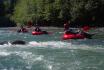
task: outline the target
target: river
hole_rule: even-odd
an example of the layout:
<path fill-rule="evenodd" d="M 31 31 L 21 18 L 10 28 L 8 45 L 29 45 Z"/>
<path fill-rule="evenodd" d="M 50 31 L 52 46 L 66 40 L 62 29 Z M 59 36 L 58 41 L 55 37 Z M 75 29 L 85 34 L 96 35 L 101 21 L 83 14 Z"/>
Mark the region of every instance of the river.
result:
<path fill-rule="evenodd" d="M 0 42 L 5 41 L 12 42 L 10 41 L 21 40 L 25 41 L 28 43 L 25 45 L 12 45 L 10 44 L 0 45 L 0 70 L 103 70 L 104 68 L 104 28 L 91 29 L 90 33 L 95 33 L 95 36 L 94 34 L 93 39 L 86 39 L 68 40 L 63 40 L 61 39 L 63 34 L 63 30 L 62 28 L 58 28 L 51 27 L 47 28 L 43 28 L 43 29 L 48 31 L 52 33 L 48 35 L 41 35 L 37 36 L 31 35 L 31 31 L 30 29 L 29 33 L 19 33 L 15 32 L 15 28 L 14 30 L 11 28 L 0 28 Z"/>

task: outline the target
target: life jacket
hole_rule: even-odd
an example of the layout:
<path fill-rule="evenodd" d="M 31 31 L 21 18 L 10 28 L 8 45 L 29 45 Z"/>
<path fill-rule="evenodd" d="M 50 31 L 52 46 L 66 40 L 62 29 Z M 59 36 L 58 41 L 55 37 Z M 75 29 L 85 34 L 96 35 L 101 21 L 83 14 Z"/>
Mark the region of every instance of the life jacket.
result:
<path fill-rule="evenodd" d="M 82 31 L 87 31 L 92 27 L 86 26 L 85 25 L 82 29 L 84 30 Z"/>
<path fill-rule="evenodd" d="M 70 24 L 66 23 L 64 25 L 64 30 L 68 30 L 69 29 L 69 25 Z"/>

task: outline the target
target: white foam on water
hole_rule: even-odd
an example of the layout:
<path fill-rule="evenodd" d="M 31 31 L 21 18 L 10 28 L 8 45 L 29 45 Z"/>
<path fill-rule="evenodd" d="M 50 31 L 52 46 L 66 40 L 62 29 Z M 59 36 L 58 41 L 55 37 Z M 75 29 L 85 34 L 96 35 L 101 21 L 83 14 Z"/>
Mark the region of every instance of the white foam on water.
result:
<path fill-rule="evenodd" d="M 39 43 L 35 41 L 32 41 L 28 43 L 31 45 L 36 46 L 41 45 Z"/>
<path fill-rule="evenodd" d="M 3 70 L 9 70 L 7 69 L 0 69 Z"/>
<path fill-rule="evenodd" d="M 64 42 L 60 41 L 53 41 L 41 42 L 32 41 L 30 42 L 29 43 L 29 44 L 35 46 L 48 47 L 55 47 L 59 48 L 63 47 L 67 47 L 71 46 L 71 43 Z"/>
<path fill-rule="evenodd" d="M 17 55 L 23 58 L 24 59 L 26 64 L 27 64 L 26 68 L 29 69 L 31 69 L 34 64 L 42 63 L 43 64 L 44 62 L 44 56 L 42 55 L 38 55 L 31 53 L 33 52 L 19 51 L 21 52 L 16 52 L 16 56 Z M 44 66 L 45 65 L 43 65 L 43 66 Z"/>
<path fill-rule="evenodd" d="M 53 65 L 52 67 L 52 65 L 48 65 L 48 69 L 51 70 L 52 70 Z"/>
<path fill-rule="evenodd" d="M 48 58 L 45 59 L 44 55 L 40 55 L 32 53 L 33 52 L 25 51 L 9 51 L 5 49 L 6 50 L 0 50 L 0 56 L 8 56 L 13 54 L 22 58 L 26 64 L 26 68 L 30 70 L 31 70 L 33 65 L 35 64 L 38 65 L 38 63 L 43 64 L 43 68 L 44 67 L 48 70 L 55 70 L 53 69 L 57 70 L 61 70 L 59 69 L 64 66 L 61 65 L 64 65 L 64 64 L 48 60 L 46 59 Z M 37 46 L 41 47 L 45 46 L 43 47 L 52 47 L 56 48 L 59 47 L 63 48 L 63 47 L 68 49 L 72 49 L 72 52 L 74 52 L 74 49 L 89 50 L 97 52 L 95 51 L 99 50 L 102 50 L 103 49 L 104 51 L 104 48 L 98 47 L 93 47 L 85 45 L 74 45 L 70 43 L 66 42 L 58 41 L 54 41 L 42 42 L 30 41 L 32 42 L 28 42 L 30 43 L 26 45 L 16 45 L 13 47 L 19 48 L 23 48 L 21 47 L 25 48 L 26 46 L 26 48 L 30 46 L 31 47 L 32 46 L 33 47 L 37 47 Z M 78 66 L 82 64 L 81 63 L 80 61 L 76 61 L 73 63 L 68 64 L 70 65 L 65 65 L 65 66 L 70 69 L 67 70 L 73 69 L 74 70 L 78 69 L 77 65 Z M 75 56 L 73 55 L 72 55 L 73 57 Z M 10 46 L 9 48 L 11 48 Z M 101 51 L 97 51 L 99 52 Z"/>
<path fill-rule="evenodd" d="M 95 46 L 97 45 L 92 46 L 84 44 L 77 45 L 73 44 L 70 42 L 57 41 L 53 41 L 39 42 L 35 41 L 31 41 L 29 42 L 25 45 L 11 45 L 11 44 L 9 41 L 8 44 L 0 45 L 0 48 L 4 49 L 3 48 L 5 49 L 5 47 L 11 48 L 12 47 L 17 47 L 18 49 L 18 47 L 22 48 L 26 48 L 37 47 L 44 47 L 48 48 L 46 47 L 55 48 L 63 48 L 70 49 L 75 50 L 73 49 L 87 50 L 94 50 L 92 51 L 100 50 L 104 50 L 104 49 L 101 44 L 101 48 L 100 46 Z"/>
<path fill-rule="evenodd" d="M 57 69 L 61 67 L 58 67 L 60 63 L 55 63 L 55 62 L 50 61 L 44 58 L 44 56 L 43 55 L 36 55 L 31 52 L 21 51 L 20 52 L 15 52 L 16 53 L 16 55 L 18 55 L 24 59 L 26 64 L 28 64 L 26 67 L 27 69 L 31 69 L 34 64 L 42 64 L 44 68 L 46 68 L 47 70 L 54 70 L 54 69 L 57 68 Z M 56 67 L 54 68 L 54 67 Z M 58 67 L 58 68 L 57 67 Z"/>
<path fill-rule="evenodd" d="M 101 52 L 99 50 L 104 50 L 104 48 L 103 47 L 100 47 L 100 45 L 97 46 L 98 45 L 90 46 L 90 45 L 86 45 L 86 44 L 79 44 L 79 45 L 72 44 L 71 42 L 63 42 L 63 41 L 47 41 L 47 42 L 36 42 L 36 41 L 31 41 L 31 42 L 29 42 L 30 45 L 34 46 L 34 47 L 51 47 L 51 48 L 66 48 L 66 49 L 72 49 L 72 50 L 80 49 L 80 50 L 90 50 L 90 51 L 98 51 L 98 52 Z M 101 45 L 101 46 L 103 46 Z"/>
<path fill-rule="evenodd" d="M 59 32 L 60 34 L 65 32 Z"/>
<path fill-rule="evenodd" d="M 11 54 L 7 52 L 4 52 L 0 51 L 0 56 L 7 56 Z"/>
<path fill-rule="evenodd" d="M 9 41 L 7 44 L 0 45 L 0 49 L 2 47 L 10 47 L 12 45 Z"/>
<path fill-rule="evenodd" d="M 31 65 L 35 62 L 37 61 L 41 61 L 44 60 L 44 56 L 42 55 L 36 55 L 31 52 L 23 51 L 17 51 L 19 52 L 14 52 L 15 54 L 21 57 L 25 60 L 26 60 L 27 64 Z"/>
<path fill-rule="evenodd" d="M 26 67 L 27 69 L 31 69 L 33 64 L 36 63 L 45 61 L 44 60 L 44 56 L 42 55 L 38 55 L 31 53 L 33 52 L 23 51 L 9 51 L 11 52 L 5 51 L 0 51 L 0 56 L 5 57 L 3 56 L 8 56 L 12 55 L 12 54 L 20 57 L 24 60 L 27 65 Z"/>
<path fill-rule="evenodd" d="M 44 60 L 44 56 L 42 55 L 36 55 L 31 52 L 24 51 L 20 51 L 8 52 L 9 51 L 1 52 L 0 50 L 0 56 L 9 56 L 13 54 L 20 57 L 25 61 L 26 67 L 27 69 L 31 69 L 33 64 L 36 63 L 37 64 L 39 62 L 43 62 Z M 12 67 L 10 70 L 14 70 Z M 7 68 L 3 69 L 1 70 L 7 70 L 5 69 Z"/>
<path fill-rule="evenodd" d="M 73 49 L 74 51 L 74 49 L 87 50 L 104 50 L 104 48 L 102 46 L 101 48 L 99 44 L 99 46 L 95 46 L 83 45 L 71 45 L 73 46 L 69 47 L 69 49 Z"/>

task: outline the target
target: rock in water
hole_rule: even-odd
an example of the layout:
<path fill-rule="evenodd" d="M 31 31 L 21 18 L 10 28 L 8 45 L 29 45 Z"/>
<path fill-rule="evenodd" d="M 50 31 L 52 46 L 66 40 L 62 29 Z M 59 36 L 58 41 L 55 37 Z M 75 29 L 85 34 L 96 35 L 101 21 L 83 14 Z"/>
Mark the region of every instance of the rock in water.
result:
<path fill-rule="evenodd" d="M 8 44 L 8 42 L 6 41 L 2 41 L 4 42 L 0 42 L 0 45 Z"/>
<path fill-rule="evenodd" d="M 25 45 L 26 43 L 26 42 L 21 40 L 17 40 L 10 43 L 13 45 Z"/>

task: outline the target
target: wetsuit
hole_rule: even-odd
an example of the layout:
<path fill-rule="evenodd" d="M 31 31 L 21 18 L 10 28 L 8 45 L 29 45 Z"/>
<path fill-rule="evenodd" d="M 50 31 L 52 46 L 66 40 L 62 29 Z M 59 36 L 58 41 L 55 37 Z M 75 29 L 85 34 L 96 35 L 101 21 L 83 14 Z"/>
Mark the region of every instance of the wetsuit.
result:
<path fill-rule="evenodd" d="M 35 30 L 37 32 L 41 32 L 41 29 L 38 27 L 36 27 Z"/>

